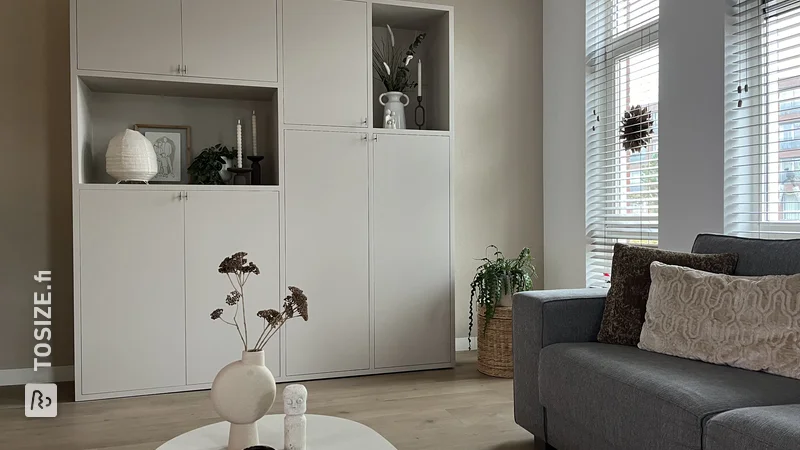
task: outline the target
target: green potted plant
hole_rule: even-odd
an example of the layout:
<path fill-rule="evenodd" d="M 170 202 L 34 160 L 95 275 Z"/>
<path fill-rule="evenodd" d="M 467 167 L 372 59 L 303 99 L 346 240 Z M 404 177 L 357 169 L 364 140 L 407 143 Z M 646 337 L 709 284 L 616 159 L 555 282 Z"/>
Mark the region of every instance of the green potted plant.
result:
<path fill-rule="evenodd" d="M 230 162 L 236 155 L 234 151 L 221 144 L 216 144 L 214 146 L 204 149 L 192 162 L 188 168 L 188 172 L 194 184 L 219 185 L 225 184 L 226 180 L 230 178 L 225 176 L 221 171 L 230 166 Z"/>
<path fill-rule="evenodd" d="M 517 258 L 506 258 L 498 248 L 494 245 L 487 247 L 487 253 L 493 249 L 493 254 L 480 260 L 484 263 L 478 268 L 471 284 L 471 297 L 469 315 L 469 336 L 472 336 L 474 312 L 474 303 L 479 307 L 478 336 L 478 370 L 486 375 L 508 378 L 513 377 L 513 355 L 511 349 L 511 317 L 510 308 L 501 308 L 502 314 L 493 322 L 499 307 L 510 307 L 513 293 L 532 289 L 533 279 L 537 276 L 529 248 L 523 248 Z"/>

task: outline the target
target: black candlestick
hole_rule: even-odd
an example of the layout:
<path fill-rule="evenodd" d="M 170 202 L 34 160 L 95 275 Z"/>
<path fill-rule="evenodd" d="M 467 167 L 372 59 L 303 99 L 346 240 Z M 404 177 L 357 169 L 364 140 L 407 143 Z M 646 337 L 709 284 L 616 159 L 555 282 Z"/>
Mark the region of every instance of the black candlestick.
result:
<path fill-rule="evenodd" d="M 251 172 L 253 170 L 250 168 L 227 168 L 228 171 L 234 174 L 233 185 L 247 185 L 247 179 L 246 174 Z"/>
<path fill-rule="evenodd" d="M 422 105 L 422 96 L 417 96 L 418 105 L 415 109 L 415 124 L 419 127 L 417 128 L 421 130 L 426 121 L 425 109 Z"/>
<path fill-rule="evenodd" d="M 251 185 L 262 185 L 261 168 L 260 161 L 264 159 L 264 156 L 253 155 L 255 156 L 247 156 L 247 159 L 252 162 L 251 167 L 252 172 L 251 175 Z"/>

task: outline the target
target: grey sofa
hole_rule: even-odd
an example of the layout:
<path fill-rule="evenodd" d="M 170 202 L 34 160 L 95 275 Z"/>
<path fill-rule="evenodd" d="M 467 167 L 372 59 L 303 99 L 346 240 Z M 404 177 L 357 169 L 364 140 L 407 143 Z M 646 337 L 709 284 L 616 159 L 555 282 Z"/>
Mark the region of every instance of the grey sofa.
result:
<path fill-rule="evenodd" d="M 560 450 L 651 450 L 694 449 L 713 450 L 800 450 L 800 380 L 652 353 L 634 347 L 596 343 L 606 291 L 602 288 L 527 292 L 516 294 L 513 305 L 514 405 L 515 421 L 534 435 L 540 444 Z M 692 251 L 698 253 L 739 253 L 736 275 L 800 274 L 800 240 L 780 241 L 738 238 L 719 235 L 702 234 L 697 237 Z"/>

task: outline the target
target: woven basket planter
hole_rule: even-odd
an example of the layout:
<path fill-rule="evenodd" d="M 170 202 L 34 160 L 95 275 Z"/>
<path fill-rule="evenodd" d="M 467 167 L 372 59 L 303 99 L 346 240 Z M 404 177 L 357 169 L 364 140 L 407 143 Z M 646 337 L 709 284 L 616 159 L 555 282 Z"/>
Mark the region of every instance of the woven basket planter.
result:
<path fill-rule="evenodd" d="M 487 324 L 484 307 L 478 308 L 478 372 L 494 377 L 513 378 L 512 328 L 512 307 L 496 306 L 494 317 Z"/>

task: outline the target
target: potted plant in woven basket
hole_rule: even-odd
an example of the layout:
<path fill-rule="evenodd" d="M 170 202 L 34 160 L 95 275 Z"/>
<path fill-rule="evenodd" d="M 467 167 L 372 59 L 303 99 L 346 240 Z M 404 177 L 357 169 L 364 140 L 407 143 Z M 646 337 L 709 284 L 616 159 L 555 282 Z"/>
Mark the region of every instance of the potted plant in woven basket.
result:
<path fill-rule="evenodd" d="M 496 246 L 488 246 L 487 251 L 494 250 L 493 255 L 482 258 L 483 264 L 478 268 L 471 285 L 471 297 L 469 315 L 469 341 L 471 349 L 471 339 L 474 320 L 474 305 L 478 307 L 478 370 L 487 375 L 506 378 L 513 378 L 513 366 L 511 316 L 511 300 L 514 293 L 531 289 L 533 278 L 537 277 L 529 248 L 523 248 L 517 258 L 505 258 Z"/>

